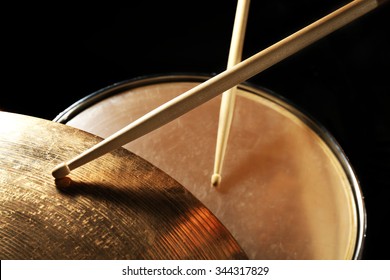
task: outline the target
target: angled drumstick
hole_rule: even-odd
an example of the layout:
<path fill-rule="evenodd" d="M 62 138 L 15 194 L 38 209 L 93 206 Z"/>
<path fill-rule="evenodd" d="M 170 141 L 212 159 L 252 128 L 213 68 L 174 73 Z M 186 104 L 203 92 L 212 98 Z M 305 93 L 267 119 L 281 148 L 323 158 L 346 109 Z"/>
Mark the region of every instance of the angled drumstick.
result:
<path fill-rule="evenodd" d="M 52 174 L 55 178 L 62 178 L 69 174 L 71 170 L 81 166 L 121 146 L 150 132 L 175 119 L 218 95 L 223 92 L 241 83 L 302 49 L 374 9 L 388 0 L 357 0 L 351 2 L 326 16 L 269 47 L 208 80 L 158 107 L 84 152 L 72 159 L 59 165 L 53 169 Z"/>
<path fill-rule="evenodd" d="M 222 94 L 221 106 L 220 110 L 216 148 L 213 174 L 211 178 L 211 186 L 217 186 L 220 184 L 222 167 L 232 120 L 235 102 L 235 96 L 236 86 L 233 87 Z M 234 22 L 233 31 L 229 53 L 227 70 L 241 61 L 246 26 L 249 9 L 249 0 L 238 0 L 235 19 Z"/>

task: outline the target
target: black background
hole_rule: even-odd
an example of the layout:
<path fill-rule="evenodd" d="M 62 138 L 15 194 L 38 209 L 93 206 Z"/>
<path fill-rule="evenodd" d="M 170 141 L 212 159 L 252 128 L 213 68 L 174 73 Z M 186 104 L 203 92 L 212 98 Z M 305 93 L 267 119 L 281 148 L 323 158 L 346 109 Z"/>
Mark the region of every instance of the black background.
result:
<path fill-rule="evenodd" d="M 72 4 L 68 2 L 44 5 L 32 4 L 20 4 L 3 8 L 1 34 L 3 82 L 0 97 L 0 109 L 51 120 L 70 105 L 91 93 L 114 83 L 143 76 L 177 73 L 215 74 L 224 70 L 226 66 L 236 5 L 236 1 L 209 1 L 142 1 L 122 3 L 114 2 L 86 5 Z M 390 87 L 389 83 L 390 51 L 390 19 L 389 4 L 380 7 L 249 80 L 253 84 L 267 88 L 288 99 L 324 125 L 340 144 L 356 172 L 361 184 L 367 210 L 367 236 L 362 259 L 389 259 L 390 172 Z M 248 21 L 243 58 L 252 55 L 343 5 L 349 1 L 302 0 L 252 1 Z"/>

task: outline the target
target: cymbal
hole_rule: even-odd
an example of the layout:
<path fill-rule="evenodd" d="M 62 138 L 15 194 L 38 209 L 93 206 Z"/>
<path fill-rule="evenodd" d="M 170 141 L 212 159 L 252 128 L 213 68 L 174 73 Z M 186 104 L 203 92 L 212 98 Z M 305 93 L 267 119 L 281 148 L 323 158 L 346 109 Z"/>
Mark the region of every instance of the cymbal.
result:
<path fill-rule="evenodd" d="M 105 155 L 75 170 L 71 177 L 56 182 L 51 174 L 52 168 L 99 142 L 101 138 L 68 126 L 39 118 L 11 113 L 0 112 L 0 244 L 0 259 L 247 259 L 246 254 L 230 233 L 206 207 L 178 182 L 159 169 L 140 157 L 122 148 Z"/>

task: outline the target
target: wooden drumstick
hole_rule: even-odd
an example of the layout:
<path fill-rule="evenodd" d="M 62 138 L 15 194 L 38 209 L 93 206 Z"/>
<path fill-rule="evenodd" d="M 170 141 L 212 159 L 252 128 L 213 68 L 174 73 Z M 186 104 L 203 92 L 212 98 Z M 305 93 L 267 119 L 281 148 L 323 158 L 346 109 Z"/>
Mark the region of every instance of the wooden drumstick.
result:
<path fill-rule="evenodd" d="M 349 3 L 333 12 L 260 52 L 241 62 L 184 93 L 153 110 L 74 158 L 57 166 L 53 169 L 52 174 L 55 178 L 62 178 L 69 174 L 71 170 L 81 166 L 152 131 L 173 120 L 211 99 L 223 92 L 241 83 L 302 49 L 374 9 L 388 0 L 357 0 Z"/>
<path fill-rule="evenodd" d="M 220 111 L 216 146 L 214 166 L 213 174 L 211 178 L 211 186 L 218 186 L 221 181 L 221 172 L 231 125 L 233 117 L 235 102 L 235 97 L 236 85 L 234 87 L 224 92 L 222 95 Z M 229 53 L 227 68 L 227 70 L 241 61 L 246 26 L 249 9 L 249 0 L 238 0 L 237 7 Z"/>

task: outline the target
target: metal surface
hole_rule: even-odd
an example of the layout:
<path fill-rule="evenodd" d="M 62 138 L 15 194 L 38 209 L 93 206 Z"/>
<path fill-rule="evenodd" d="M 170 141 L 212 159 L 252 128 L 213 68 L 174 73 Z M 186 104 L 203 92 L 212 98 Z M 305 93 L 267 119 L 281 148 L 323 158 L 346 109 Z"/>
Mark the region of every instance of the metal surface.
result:
<path fill-rule="evenodd" d="M 51 174 L 51 169 L 57 164 L 77 154 L 100 141 L 100 138 L 74 128 L 42 119 L 0 111 L 0 259 L 245 259 L 246 255 L 228 231 L 204 205 L 176 181 L 148 162 L 124 149 L 119 149 L 100 158 L 76 170 L 69 179 L 55 182 Z"/>

